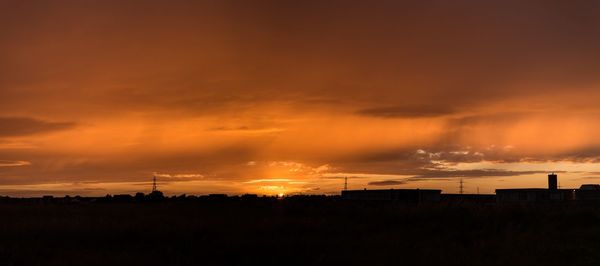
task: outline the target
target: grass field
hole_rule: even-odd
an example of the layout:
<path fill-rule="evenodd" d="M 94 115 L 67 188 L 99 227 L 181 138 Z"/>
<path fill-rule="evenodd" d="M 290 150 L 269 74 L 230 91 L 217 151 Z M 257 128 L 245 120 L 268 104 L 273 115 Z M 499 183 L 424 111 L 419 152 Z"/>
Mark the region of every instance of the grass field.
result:
<path fill-rule="evenodd" d="M 569 207 L 565 206 L 543 207 L 421 206 L 387 203 L 360 203 L 320 198 L 315 199 L 195 201 L 178 201 L 155 203 L 80 203 L 74 204 L 6 203 L 0 204 L 0 265 L 340 265 L 344 264 L 355 265 L 598 265 L 600 261 L 600 209 L 589 207 Z"/>

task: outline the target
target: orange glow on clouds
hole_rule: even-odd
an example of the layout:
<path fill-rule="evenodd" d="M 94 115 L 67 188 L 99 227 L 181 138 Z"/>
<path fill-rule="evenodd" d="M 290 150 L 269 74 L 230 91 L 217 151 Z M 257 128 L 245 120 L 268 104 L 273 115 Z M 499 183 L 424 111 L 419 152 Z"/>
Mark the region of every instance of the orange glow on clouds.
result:
<path fill-rule="evenodd" d="M 0 2 L 0 112 L 0 194 L 20 196 L 43 195 L 98 195 L 149 191 L 152 173 L 158 173 L 160 189 L 167 194 L 247 193 L 268 194 L 339 194 L 346 176 L 352 188 L 440 188 L 447 192 L 457 192 L 459 179 L 463 177 L 468 192 L 492 193 L 495 188 L 544 186 L 545 171 L 558 171 L 561 185 L 571 187 L 598 182 L 600 150 L 598 52 L 600 37 L 592 34 L 600 16 L 587 16 L 590 8 L 576 6 L 567 10 L 557 3 L 520 3 L 517 8 L 509 3 L 422 3 L 388 2 L 375 5 L 357 2 L 315 3 L 287 1 L 221 1 L 180 1 L 21 2 Z"/>

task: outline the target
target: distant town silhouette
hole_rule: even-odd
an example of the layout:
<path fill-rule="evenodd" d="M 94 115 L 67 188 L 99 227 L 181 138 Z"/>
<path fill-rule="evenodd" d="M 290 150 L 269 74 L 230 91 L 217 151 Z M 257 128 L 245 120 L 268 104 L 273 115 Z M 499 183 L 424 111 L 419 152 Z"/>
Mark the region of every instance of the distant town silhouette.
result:
<path fill-rule="evenodd" d="M 344 179 L 344 188 L 339 195 L 288 195 L 284 196 L 276 195 L 271 196 L 252 194 L 235 195 L 231 196 L 224 194 L 188 195 L 184 194 L 171 196 L 165 196 L 158 188 L 156 176 L 153 177 L 152 188 L 149 194 L 139 192 L 134 195 L 126 194 L 108 194 L 102 197 L 93 197 L 71 196 L 57 197 L 49 195 L 41 197 L 22 198 L 0 197 L 0 201 L 7 202 L 25 201 L 32 202 L 56 203 L 100 202 L 104 203 L 147 202 L 160 202 L 169 201 L 173 202 L 196 201 L 234 201 L 304 199 L 302 198 L 335 200 L 382 202 L 387 201 L 399 203 L 416 204 L 479 204 L 492 206 L 497 205 L 524 204 L 596 204 L 600 205 L 600 184 L 583 184 L 577 189 L 558 188 L 558 175 L 552 172 L 548 177 L 548 188 L 521 188 L 497 189 L 495 194 L 464 194 L 442 193 L 441 189 L 375 189 L 347 190 L 347 179 Z"/>

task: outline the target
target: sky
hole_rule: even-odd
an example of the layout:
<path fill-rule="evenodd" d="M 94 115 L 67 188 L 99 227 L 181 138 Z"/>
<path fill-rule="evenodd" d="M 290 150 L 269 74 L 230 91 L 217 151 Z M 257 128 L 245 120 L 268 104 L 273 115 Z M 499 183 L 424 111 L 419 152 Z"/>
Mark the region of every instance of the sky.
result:
<path fill-rule="evenodd" d="M 0 195 L 18 196 L 63 195 L 99 196 L 109 194 L 150 192 L 152 176 L 157 175 L 160 189 L 168 195 L 221 193 L 234 194 L 339 194 L 347 177 L 349 189 L 436 188 L 455 194 L 462 178 L 466 193 L 493 193 L 496 188 L 523 187 L 546 187 L 546 173 L 556 171 L 562 188 L 600 182 L 600 3 L 595 1 L 383 1 L 312 1 L 270 0 L 244 1 L 60 0 L 56 1 L 0 0 Z"/>

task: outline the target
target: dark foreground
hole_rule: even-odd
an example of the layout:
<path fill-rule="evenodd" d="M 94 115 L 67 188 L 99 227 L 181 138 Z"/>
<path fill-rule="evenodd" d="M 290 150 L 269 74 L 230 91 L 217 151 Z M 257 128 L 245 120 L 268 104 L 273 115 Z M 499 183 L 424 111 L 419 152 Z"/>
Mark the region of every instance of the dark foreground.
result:
<path fill-rule="evenodd" d="M 598 265 L 600 261 L 600 209 L 593 207 L 543 206 L 533 207 L 457 206 L 421 206 L 386 203 L 362 203 L 344 202 L 337 199 L 308 199 L 255 200 L 142 203 L 0 203 L 0 265 L 450 265 Z"/>

